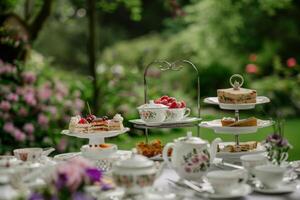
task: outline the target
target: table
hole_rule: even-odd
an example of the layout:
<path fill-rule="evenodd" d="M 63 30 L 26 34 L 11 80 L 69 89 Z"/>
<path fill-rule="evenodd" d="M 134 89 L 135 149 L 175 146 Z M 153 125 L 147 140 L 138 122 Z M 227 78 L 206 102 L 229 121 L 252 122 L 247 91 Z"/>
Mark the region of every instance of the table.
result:
<path fill-rule="evenodd" d="M 293 193 L 280 195 L 266 195 L 254 192 L 251 194 L 241 199 L 246 200 L 300 200 L 300 188 Z M 155 182 L 154 185 L 157 188 L 167 188 L 168 186 L 168 179 L 170 179 L 176 181 L 179 179 L 179 178 L 175 171 L 167 167 L 164 167 L 162 172 L 161 174 Z M 196 198 L 190 198 L 186 200 L 193 199 L 198 199 Z"/>

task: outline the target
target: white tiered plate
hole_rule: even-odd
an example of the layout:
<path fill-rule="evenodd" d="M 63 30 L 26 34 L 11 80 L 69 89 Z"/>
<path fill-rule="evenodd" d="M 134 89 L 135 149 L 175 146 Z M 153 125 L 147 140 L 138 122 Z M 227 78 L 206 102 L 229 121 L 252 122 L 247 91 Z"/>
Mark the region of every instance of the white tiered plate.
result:
<path fill-rule="evenodd" d="M 199 124 L 200 127 L 213 129 L 215 133 L 230 134 L 244 134 L 253 133 L 257 132 L 257 129 L 267 127 L 272 125 L 273 123 L 273 121 L 269 120 L 257 120 L 257 126 L 241 127 L 232 127 L 222 126 L 221 121 L 221 119 L 215 119 L 217 120 L 208 121 L 204 121 Z"/>
<path fill-rule="evenodd" d="M 250 151 L 234 152 L 217 152 L 216 157 L 221 158 L 226 161 L 229 162 L 240 162 L 240 157 L 244 155 L 257 154 L 261 154 L 266 152 L 265 148 L 259 142 L 256 149 Z M 236 144 L 233 142 L 223 142 L 218 144 L 221 146 L 231 145 Z"/>
<path fill-rule="evenodd" d="M 153 126 L 170 125 L 187 124 L 200 121 L 201 119 L 202 118 L 191 117 L 187 117 L 178 121 L 166 121 L 158 123 L 147 123 L 145 122 L 141 119 L 139 119 L 129 120 L 129 122 L 140 125 Z"/>
<path fill-rule="evenodd" d="M 121 130 L 109 131 L 101 131 L 93 133 L 73 133 L 68 130 L 64 130 L 61 132 L 62 134 L 74 137 L 81 138 L 88 138 L 89 140 L 89 144 L 99 144 L 104 143 L 104 138 L 107 138 L 116 136 L 124 133 L 130 130 L 129 128 L 125 127 L 125 128 Z"/>
<path fill-rule="evenodd" d="M 204 99 L 204 103 L 212 104 L 217 105 L 222 109 L 229 110 L 244 110 L 251 109 L 255 108 L 256 105 L 261 104 L 269 103 L 270 101 L 271 100 L 267 97 L 263 96 L 257 96 L 256 99 L 256 103 L 252 103 L 238 104 L 229 104 L 221 103 L 218 101 L 218 97 L 209 97 Z"/>

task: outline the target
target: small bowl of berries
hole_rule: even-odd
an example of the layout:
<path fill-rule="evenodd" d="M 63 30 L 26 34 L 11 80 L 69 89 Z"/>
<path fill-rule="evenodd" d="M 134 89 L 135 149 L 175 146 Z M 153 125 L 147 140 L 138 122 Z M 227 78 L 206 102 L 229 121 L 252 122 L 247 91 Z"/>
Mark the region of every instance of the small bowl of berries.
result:
<path fill-rule="evenodd" d="M 166 117 L 165 121 L 171 122 L 175 121 L 179 121 L 189 116 L 191 111 L 191 109 L 186 107 L 186 105 L 185 101 L 179 101 L 175 99 L 177 98 L 167 96 L 165 95 L 155 100 L 154 103 L 163 105 L 168 106 L 168 108 L 166 112 Z"/>

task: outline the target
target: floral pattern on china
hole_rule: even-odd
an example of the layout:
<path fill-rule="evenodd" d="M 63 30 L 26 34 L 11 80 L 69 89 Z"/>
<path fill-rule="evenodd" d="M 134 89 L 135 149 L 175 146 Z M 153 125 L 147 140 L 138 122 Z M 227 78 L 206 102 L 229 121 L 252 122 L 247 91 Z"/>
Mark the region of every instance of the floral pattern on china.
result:
<path fill-rule="evenodd" d="M 160 104 L 155 104 L 153 100 L 149 100 L 151 101 L 147 104 L 142 105 L 137 108 L 139 112 L 140 116 L 140 117 L 144 122 L 149 123 L 159 123 L 163 122 L 166 118 L 166 111 L 168 108 L 167 106 Z"/>
<path fill-rule="evenodd" d="M 184 166 L 185 172 L 190 173 L 197 173 L 201 171 L 205 171 L 209 168 L 210 164 L 210 156 L 209 152 L 205 149 L 205 150 L 199 152 L 196 148 L 193 148 L 192 151 L 184 155 L 183 154 L 183 159 L 182 165 Z"/>

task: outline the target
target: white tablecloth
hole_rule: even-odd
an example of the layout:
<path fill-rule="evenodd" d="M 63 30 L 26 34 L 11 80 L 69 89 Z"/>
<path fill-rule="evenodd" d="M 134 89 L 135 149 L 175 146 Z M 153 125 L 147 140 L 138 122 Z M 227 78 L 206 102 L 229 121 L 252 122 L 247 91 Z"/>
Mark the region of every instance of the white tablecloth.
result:
<path fill-rule="evenodd" d="M 299 189 L 293 193 L 288 194 L 274 195 L 267 195 L 261 194 L 254 192 L 247 196 L 241 199 L 246 200 L 300 200 L 300 191 Z M 179 178 L 175 171 L 167 167 L 165 167 L 162 172 L 162 173 L 155 182 L 155 184 L 154 184 L 156 188 L 168 188 L 168 179 L 170 179 L 176 181 L 179 179 Z"/>

